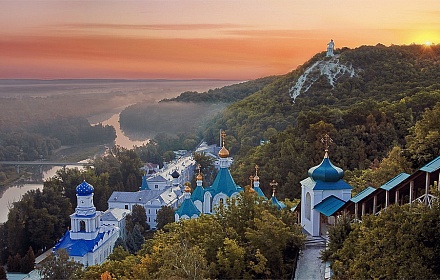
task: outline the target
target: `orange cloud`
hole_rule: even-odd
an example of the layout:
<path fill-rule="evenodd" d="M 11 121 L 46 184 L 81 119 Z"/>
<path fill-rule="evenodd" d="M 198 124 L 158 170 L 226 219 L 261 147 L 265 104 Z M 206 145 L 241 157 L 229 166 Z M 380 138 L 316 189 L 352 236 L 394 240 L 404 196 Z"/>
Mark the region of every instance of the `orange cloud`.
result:
<path fill-rule="evenodd" d="M 294 58 L 303 56 L 305 50 L 300 47 L 295 48 L 292 40 L 288 38 L 273 38 L 269 39 L 259 38 L 236 39 L 232 38 L 212 39 L 164 39 L 102 36 L 27 36 L 23 37 L 4 37 L 0 39 L 0 58 L 2 62 L 0 69 L 0 78 L 8 78 L 20 73 L 10 70 L 19 67 L 26 67 L 23 62 L 27 61 L 36 71 L 23 71 L 22 76 L 45 77 L 53 75 L 55 67 L 60 68 L 59 72 L 66 76 L 70 73 L 76 77 L 82 73 L 87 77 L 104 77 L 109 74 L 113 77 L 154 78 L 219 78 L 248 79 L 269 75 L 285 73 L 295 68 L 297 64 L 304 62 Z"/>

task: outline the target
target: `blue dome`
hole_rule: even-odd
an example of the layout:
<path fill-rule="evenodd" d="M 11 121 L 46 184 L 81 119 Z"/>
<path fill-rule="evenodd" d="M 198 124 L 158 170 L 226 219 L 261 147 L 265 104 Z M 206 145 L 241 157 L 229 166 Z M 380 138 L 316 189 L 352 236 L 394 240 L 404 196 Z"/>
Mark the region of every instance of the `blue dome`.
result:
<path fill-rule="evenodd" d="M 81 184 L 76 187 L 76 191 L 77 195 L 82 196 L 84 196 L 92 194 L 94 191 L 94 187 L 86 182 L 87 181 L 83 181 Z"/>
<path fill-rule="evenodd" d="M 319 180 L 325 182 L 336 182 L 341 179 L 344 175 L 344 171 L 340 168 L 333 165 L 330 161 L 327 155 L 326 155 L 321 163 L 318 165 L 309 169 L 308 172 L 309 177 L 310 177 L 315 181 Z"/>

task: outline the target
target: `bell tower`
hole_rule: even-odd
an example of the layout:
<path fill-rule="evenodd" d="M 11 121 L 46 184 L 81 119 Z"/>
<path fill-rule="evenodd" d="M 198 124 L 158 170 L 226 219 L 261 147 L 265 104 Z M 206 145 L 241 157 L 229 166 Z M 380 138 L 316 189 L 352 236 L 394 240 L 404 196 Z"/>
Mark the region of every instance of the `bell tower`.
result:
<path fill-rule="evenodd" d="M 81 184 L 76 187 L 77 205 L 75 212 L 70 216 L 71 220 L 71 226 L 70 235 L 71 239 L 79 239 L 90 240 L 95 239 L 99 231 L 99 215 L 97 215 L 95 207 L 93 201 L 94 190 L 93 186 L 89 184 L 84 180 Z"/>

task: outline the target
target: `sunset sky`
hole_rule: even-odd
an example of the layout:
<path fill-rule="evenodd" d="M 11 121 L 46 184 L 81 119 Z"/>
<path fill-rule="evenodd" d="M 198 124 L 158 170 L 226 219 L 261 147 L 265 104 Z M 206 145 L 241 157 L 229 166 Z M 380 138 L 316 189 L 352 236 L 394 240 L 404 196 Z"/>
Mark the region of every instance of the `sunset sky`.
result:
<path fill-rule="evenodd" d="M 16 0 L 10 1 L 0 0 L 0 79 L 27 78 L 50 79 L 67 78 L 186 79 L 207 78 L 245 80 L 276 74 L 285 74 L 305 62 L 318 52 L 324 51 L 328 42 L 333 39 L 337 48 L 382 44 L 440 43 L 440 0 L 352 0 L 348 1 L 296 0 L 145 0 L 141 1 L 129 0 L 90 0 L 84 1 L 70 0 L 28 1 Z"/>

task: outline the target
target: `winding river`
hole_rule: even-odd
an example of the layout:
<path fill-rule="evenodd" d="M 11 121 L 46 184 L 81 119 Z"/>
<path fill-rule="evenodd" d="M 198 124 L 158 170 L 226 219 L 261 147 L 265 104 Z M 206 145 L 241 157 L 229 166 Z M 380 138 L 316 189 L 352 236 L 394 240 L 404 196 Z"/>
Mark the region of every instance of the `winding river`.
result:
<path fill-rule="evenodd" d="M 12 186 L 6 190 L 0 198 L 0 223 L 6 222 L 9 209 L 14 201 L 19 201 L 26 192 L 30 190 L 43 189 L 43 183 L 33 184 L 29 184 L 27 183 L 22 185 L 16 185 Z M 120 128 L 119 121 L 119 113 L 114 114 L 109 118 L 101 123 L 104 125 L 110 125 L 114 126 L 116 131 L 116 135 L 115 144 L 128 149 L 148 143 L 149 139 L 139 140 L 133 140 L 128 137 L 124 133 Z M 61 167 L 54 167 L 42 173 L 43 180 L 54 176 L 56 172 Z M 78 166 L 71 166 L 68 168 L 82 168 L 79 164 Z"/>

